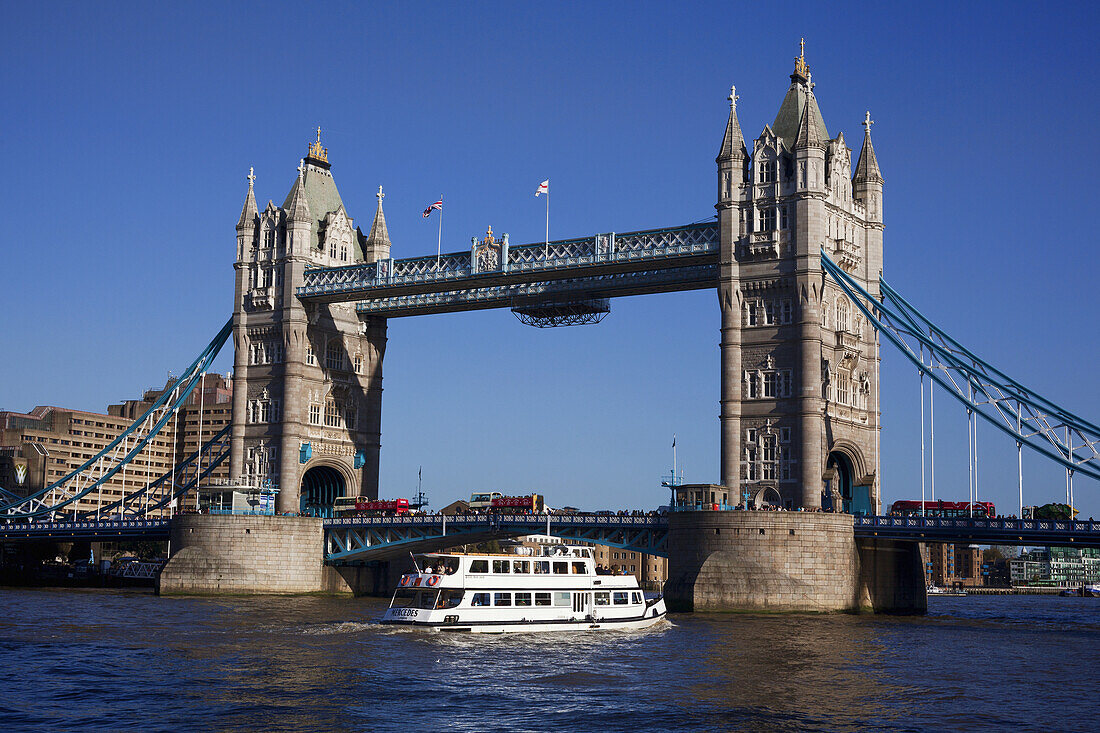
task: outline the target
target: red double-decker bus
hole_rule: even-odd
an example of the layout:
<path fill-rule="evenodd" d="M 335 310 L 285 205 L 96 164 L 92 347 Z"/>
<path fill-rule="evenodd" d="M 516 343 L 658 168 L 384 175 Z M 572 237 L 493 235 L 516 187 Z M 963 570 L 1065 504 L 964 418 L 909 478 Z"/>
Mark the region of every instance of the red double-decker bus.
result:
<path fill-rule="evenodd" d="M 410 507 L 408 499 L 402 498 L 390 500 L 373 500 L 363 496 L 353 497 L 338 497 L 334 503 L 334 514 L 338 517 L 369 516 L 402 516 L 410 513 Z"/>
<path fill-rule="evenodd" d="M 543 497 L 537 494 L 533 494 L 526 496 L 500 496 L 492 499 L 490 511 L 497 514 L 535 514 L 542 513 L 544 506 Z"/>
<path fill-rule="evenodd" d="M 924 501 L 922 510 L 922 502 L 918 500 L 897 500 L 890 506 L 889 514 L 896 516 L 922 516 L 956 518 L 992 518 L 997 516 L 994 504 L 990 502 L 976 502 Z"/>

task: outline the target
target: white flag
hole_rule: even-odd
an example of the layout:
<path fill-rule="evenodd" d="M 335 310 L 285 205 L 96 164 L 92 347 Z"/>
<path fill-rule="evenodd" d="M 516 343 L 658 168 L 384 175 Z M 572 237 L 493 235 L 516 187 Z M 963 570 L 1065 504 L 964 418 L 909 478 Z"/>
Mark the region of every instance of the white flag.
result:
<path fill-rule="evenodd" d="M 540 194 L 544 194 L 548 195 L 549 191 L 549 180 L 548 179 L 540 183 L 535 195 L 537 198 Z"/>

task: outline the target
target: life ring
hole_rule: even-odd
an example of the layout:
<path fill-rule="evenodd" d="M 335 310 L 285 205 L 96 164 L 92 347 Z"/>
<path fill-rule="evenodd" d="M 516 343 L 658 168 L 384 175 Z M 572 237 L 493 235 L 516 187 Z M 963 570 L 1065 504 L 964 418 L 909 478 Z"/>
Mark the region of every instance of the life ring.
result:
<path fill-rule="evenodd" d="M 400 585 L 403 587 L 408 586 L 411 581 L 411 575 L 403 575 L 400 581 Z"/>
<path fill-rule="evenodd" d="M 428 586 L 433 587 L 439 584 L 440 580 L 441 580 L 441 576 L 437 575 L 432 575 L 427 579 L 426 584 Z"/>

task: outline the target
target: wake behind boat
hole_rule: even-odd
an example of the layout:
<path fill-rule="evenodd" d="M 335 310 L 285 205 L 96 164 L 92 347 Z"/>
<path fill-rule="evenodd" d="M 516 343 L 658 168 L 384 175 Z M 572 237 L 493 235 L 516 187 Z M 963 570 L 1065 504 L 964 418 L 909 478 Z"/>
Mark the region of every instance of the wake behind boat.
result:
<path fill-rule="evenodd" d="M 404 575 L 381 622 L 452 632 L 493 633 L 528 631 L 575 631 L 601 629 L 642 629 L 658 623 L 667 614 L 663 597 L 646 598 L 633 575 L 598 575 L 590 548 L 559 545 L 542 548 L 542 555 L 433 553 L 415 557 L 420 572 Z"/>

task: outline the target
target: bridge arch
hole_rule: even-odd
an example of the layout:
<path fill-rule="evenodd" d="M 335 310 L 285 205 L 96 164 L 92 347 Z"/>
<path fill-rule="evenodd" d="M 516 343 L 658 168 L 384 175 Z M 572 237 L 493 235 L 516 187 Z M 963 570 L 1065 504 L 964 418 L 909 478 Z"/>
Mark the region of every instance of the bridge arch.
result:
<path fill-rule="evenodd" d="M 826 485 L 823 490 L 823 506 L 831 506 L 834 510 L 849 512 L 855 514 L 874 514 L 872 490 L 874 479 L 874 473 L 867 470 L 867 464 L 862 451 L 857 445 L 845 440 L 836 440 L 828 454 L 825 473 Z"/>
<path fill-rule="evenodd" d="M 776 487 L 772 486 L 766 486 L 759 489 L 754 495 L 752 500 L 753 508 L 758 509 L 768 505 L 779 507 L 784 506 L 783 498 Z"/>
<path fill-rule="evenodd" d="M 304 515 L 328 517 L 333 517 L 333 505 L 337 497 L 348 495 L 350 487 L 354 485 L 353 478 L 345 467 L 338 462 L 323 460 L 313 461 L 302 476 L 300 491 L 300 513 Z"/>

